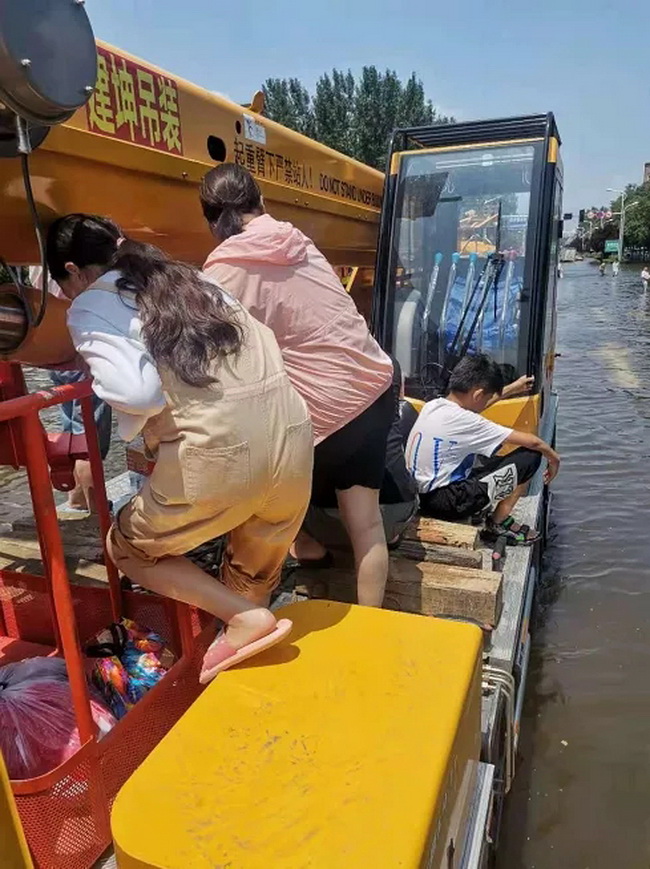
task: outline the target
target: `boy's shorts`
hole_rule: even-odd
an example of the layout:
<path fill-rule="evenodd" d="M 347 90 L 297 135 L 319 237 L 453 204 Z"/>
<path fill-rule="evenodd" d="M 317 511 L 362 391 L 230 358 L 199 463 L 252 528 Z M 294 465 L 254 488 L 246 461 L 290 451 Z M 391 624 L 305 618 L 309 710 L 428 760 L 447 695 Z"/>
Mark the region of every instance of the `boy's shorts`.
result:
<path fill-rule="evenodd" d="M 510 496 L 519 485 L 530 481 L 537 471 L 541 462 L 541 453 L 521 447 L 506 455 L 482 460 L 480 464 L 473 468 L 468 478 L 461 480 L 420 495 L 420 510 L 423 515 L 450 521 L 455 521 L 479 514 L 489 507 L 493 509 L 501 501 Z"/>

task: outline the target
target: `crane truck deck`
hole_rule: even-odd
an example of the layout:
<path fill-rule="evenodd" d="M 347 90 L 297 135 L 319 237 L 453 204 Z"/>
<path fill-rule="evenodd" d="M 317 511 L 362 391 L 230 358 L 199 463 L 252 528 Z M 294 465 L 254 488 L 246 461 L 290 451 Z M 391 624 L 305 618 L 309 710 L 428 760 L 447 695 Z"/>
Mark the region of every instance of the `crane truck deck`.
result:
<path fill-rule="evenodd" d="M 106 492 L 115 500 L 120 481 L 104 481 L 95 437 L 67 443 L 43 431 L 38 413 L 73 397 L 83 401 L 87 432 L 93 428 L 89 383 L 29 394 L 19 366 L 69 363 L 74 353 L 65 324 L 65 303 L 24 285 L 19 268 L 40 262 L 44 226 L 56 216 L 77 210 L 108 214 L 132 237 L 155 242 L 174 256 L 200 265 L 211 245 L 196 193 L 201 176 L 217 162 L 237 161 L 254 173 L 272 216 L 291 221 L 312 237 L 334 266 L 354 268 L 349 290 L 369 315 L 375 336 L 404 368 L 408 396 L 416 406 L 442 391 L 449 369 L 464 353 L 480 349 L 494 355 L 510 378 L 533 373 L 534 394 L 496 404 L 490 418 L 553 440 L 557 400 L 552 390 L 562 182 L 559 135 L 552 114 L 396 131 L 390 144 L 385 175 L 265 118 L 260 94 L 245 108 L 95 39 L 82 2 L 26 0 L 18 7 L 0 7 L 0 252 L 15 279 L 0 290 L 0 464 L 27 469 L 43 574 L 0 568 L 0 664 L 39 654 L 62 655 L 68 668 L 81 742 L 80 752 L 43 778 L 5 783 L 0 812 L 20 864 L 49 869 L 90 869 L 114 839 L 119 866 L 381 866 L 482 867 L 493 854 L 504 797 L 512 783 L 530 647 L 529 627 L 542 547 L 513 549 L 498 572 L 475 527 L 417 519 L 392 559 L 384 611 L 366 611 L 351 603 L 346 565 L 317 578 L 296 570 L 290 612 L 298 630 L 294 640 L 223 676 L 201 693 L 197 665 L 214 632 L 213 620 L 182 605 L 126 589 L 109 561 L 101 589 L 71 584 L 51 487 L 69 488 L 75 457 L 89 456 L 96 480 L 100 531 L 109 526 Z M 172 671 L 100 741 L 89 713 L 82 645 L 97 630 L 122 615 L 140 618 L 163 633 L 179 658 Z M 547 516 L 548 496 L 538 475 L 520 505 L 518 520 L 540 526 Z"/>

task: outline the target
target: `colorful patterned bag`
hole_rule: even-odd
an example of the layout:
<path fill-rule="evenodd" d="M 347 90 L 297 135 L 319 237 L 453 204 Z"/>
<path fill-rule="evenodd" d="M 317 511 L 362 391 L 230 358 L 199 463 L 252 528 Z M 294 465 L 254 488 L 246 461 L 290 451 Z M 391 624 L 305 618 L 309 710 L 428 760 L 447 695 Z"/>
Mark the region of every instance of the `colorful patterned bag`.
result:
<path fill-rule="evenodd" d="M 120 622 L 114 623 L 98 634 L 85 650 L 87 656 L 97 659 L 93 667 L 91 677 L 93 684 L 101 694 L 116 718 L 120 719 L 162 678 L 175 662 L 175 658 L 160 636 L 124 617 Z"/>

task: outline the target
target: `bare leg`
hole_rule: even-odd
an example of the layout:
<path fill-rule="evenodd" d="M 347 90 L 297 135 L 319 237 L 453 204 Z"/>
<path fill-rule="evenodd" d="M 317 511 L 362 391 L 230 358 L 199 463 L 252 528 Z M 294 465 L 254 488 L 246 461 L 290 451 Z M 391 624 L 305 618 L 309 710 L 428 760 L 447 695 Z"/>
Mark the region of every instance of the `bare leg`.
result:
<path fill-rule="evenodd" d="M 88 505 L 82 488 L 76 485 L 75 488 L 68 492 L 68 497 L 67 504 L 70 509 L 81 511 L 88 511 Z"/>
<path fill-rule="evenodd" d="M 182 556 L 163 558 L 153 564 L 132 557 L 124 556 L 114 545 L 109 535 L 108 542 L 109 554 L 118 566 L 130 579 L 154 592 L 197 607 L 212 614 L 227 624 L 226 636 L 232 647 L 236 649 L 271 632 L 275 627 L 276 619 L 268 610 L 230 590 L 224 585 L 210 576 L 186 558 Z"/>
<path fill-rule="evenodd" d="M 93 483 L 90 462 L 86 460 L 76 460 L 74 468 L 75 488 L 68 493 L 68 504 L 72 509 L 94 511 Z"/>
<path fill-rule="evenodd" d="M 357 597 L 359 605 L 382 607 L 388 572 L 388 553 L 383 523 L 379 505 L 379 491 L 358 486 L 336 492 L 341 517 L 352 543 L 357 574 Z"/>
<path fill-rule="evenodd" d="M 525 492 L 529 483 L 519 484 L 510 496 L 499 502 L 493 514 L 492 518 L 495 524 L 500 524 L 509 516 L 520 498 Z"/>
<path fill-rule="evenodd" d="M 316 540 L 303 530 L 300 530 L 290 549 L 291 555 L 299 561 L 311 561 L 323 559 L 327 554 L 327 550 Z"/>

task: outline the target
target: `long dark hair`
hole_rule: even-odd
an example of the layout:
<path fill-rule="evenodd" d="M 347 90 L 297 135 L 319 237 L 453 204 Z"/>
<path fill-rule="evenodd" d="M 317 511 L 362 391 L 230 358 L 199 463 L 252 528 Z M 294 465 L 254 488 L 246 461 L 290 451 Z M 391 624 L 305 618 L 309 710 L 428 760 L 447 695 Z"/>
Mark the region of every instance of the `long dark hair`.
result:
<path fill-rule="evenodd" d="M 225 163 L 207 172 L 202 180 L 200 188 L 200 199 L 204 215 L 216 236 L 222 241 L 234 235 L 241 233 L 243 229 L 243 216 L 247 214 L 263 214 L 261 191 L 251 173 L 238 164 Z"/>
<path fill-rule="evenodd" d="M 239 352 L 243 339 L 242 330 L 217 287 L 203 279 L 198 271 L 190 265 L 173 260 L 157 247 L 123 238 L 120 228 L 108 218 L 82 214 L 71 214 L 55 221 L 49 228 L 47 242 L 47 255 L 50 272 L 55 281 L 69 276 L 64 265 L 70 261 L 80 268 L 94 266 L 122 273 L 116 284 L 119 290 L 133 292 L 141 319 L 143 339 L 157 366 L 167 368 L 183 381 L 194 386 L 206 386 L 217 380 L 210 372 L 212 360 Z"/>

